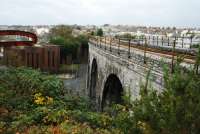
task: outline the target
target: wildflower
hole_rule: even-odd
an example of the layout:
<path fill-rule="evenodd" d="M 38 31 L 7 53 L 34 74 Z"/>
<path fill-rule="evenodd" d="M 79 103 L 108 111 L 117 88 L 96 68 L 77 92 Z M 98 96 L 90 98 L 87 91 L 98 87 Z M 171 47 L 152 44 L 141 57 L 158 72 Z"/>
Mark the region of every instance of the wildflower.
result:
<path fill-rule="evenodd" d="M 36 93 L 34 96 L 34 103 L 39 105 L 52 104 L 53 102 L 53 98 L 48 96 L 44 97 L 41 93 Z"/>
<path fill-rule="evenodd" d="M 46 104 L 52 104 L 53 102 L 53 98 L 48 96 L 47 97 L 46 96 L 47 100 Z"/>
<path fill-rule="evenodd" d="M 35 100 L 34 101 L 35 103 L 39 105 L 43 105 L 44 103 L 44 98 L 42 97 L 40 97 Z"/>
<path fill-rule="evenodd" d="M 34 103 L 39 104 L 37 105 L 41 105 L 45 104 L 45 99 L 42 95 L 41 93 L 36 93 L 34 96 Z"/>

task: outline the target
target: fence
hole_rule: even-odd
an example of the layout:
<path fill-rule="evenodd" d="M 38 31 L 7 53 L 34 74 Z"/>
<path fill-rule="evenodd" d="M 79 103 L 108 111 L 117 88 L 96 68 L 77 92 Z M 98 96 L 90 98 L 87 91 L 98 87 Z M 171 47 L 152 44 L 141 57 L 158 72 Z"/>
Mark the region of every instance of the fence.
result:
<path fill-rule="evenodd" d="M 193 38 L 183 37 L 175 37 L 171 38 L 167 37 L 149 37 L 143 37 L 135 39 L 120 38 L 102 37 L 98 37 L 94 36 L 90 38 L 90 42 L 94 44 L 98 47 L 104 49 L 105 51 L 109 51 L 125 57 L 130 59 L 132 57 L 131 52 L 132 54 L 131 48 L 136 48 L 142 50 L 143 54 L 143 63 L 147 65 L 147 61 L 148 57 L 146 56 L 148 52 L 161 53 L 161 54 L 170 55 L 171 62 L 170 64 L 172 72 L 174 71 L 174 65 L 175 59 L 179 54 L 183 54 L 185 59 L 187 59 L 186 61 L 190 64 L 194 64 L 194 60 L 196 59 L 197 50 L 192 47 L 200 43 L 200 41 L 193 40 Z M 198 71 L 198 66 L 197 68 L 197 73 Z"/>

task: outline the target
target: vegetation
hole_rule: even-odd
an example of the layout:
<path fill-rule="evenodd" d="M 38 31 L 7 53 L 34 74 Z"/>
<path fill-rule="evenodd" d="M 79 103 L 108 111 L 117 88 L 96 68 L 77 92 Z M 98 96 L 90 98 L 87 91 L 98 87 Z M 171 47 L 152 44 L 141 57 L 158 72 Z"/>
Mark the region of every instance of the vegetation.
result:
<path fill-rule="evenodd" d="M 94 112 L 87 99 L 76 96 L 72 96 L 71 94 L 67 94 L 65 90 L 63 90 L 63 86 L 62 82 L 55 77 L 43 74 L 39 71 L 23 68 L 8 68 L 10 69 L 0 71 L 0 124 L 0 133 L 26 133 L 30 134 L 57 133 L 61 134 L 72 133 L 74 134 L 79 133 L 85 134 L 102 133 L 110 134 L 108 133 L 118 133 L 118 129 L 111 128 L 110 130 L 105 126 L 112 120 L 106 114 L 102 114 Z"/>
<path fill-rule="evenodd" d="M 93 32 L 92 30 L 91 35 L 94 36 L 95 34 L 94 30 Z"/>
<path fill-rule="evenodd" d="M 132 39 L 136 39 L 137 36 L 135 35 L 131 35 L 130 33 L 126 33 L 121 35 L 116 35 L 116 38 L 121 38 Z"/>
<path fill-rule="evenodd" d="M 133 35 L 129 33 L 125 33 L 121 35 L 117 35 L 114 37 L 118 38 L 131 39 L 144 39 L 146 37 L 143 35 L 139 35 L 141 36 L 136 35 Z"/>
<path fill-rule="evenodd" d="M 72 55 L 73 58 L 76 58 L 77 54 L 77 50 L 80 46 L 87 47 L 88 47 L 88 40 L 86 36 L 84 35 L 79 35 L 76 37 L 72 35 L 72 33 L 73 29 L 69 26 L 61 25 L 59 25 L 51 29 L 49 36 L 50 43 L 57 45 L 60 45 L 62 47 L 61 51 L 62 57 L 66 57 L 68 55 Z"/>
<path fill-rule="evenodd" d="M 192 48 L 199 48 L 200 44 L 195 44 L 190 47 Z"/>
<path fill-rule="evenodd" d="M 191 133 L 197 134 L 200 130 L 200 118 L 197 116 L 200 112 L 199 104 L 200 106 L 200 88 L 198 85 L 200 84 L 200 80 L 199 76 L 192 71 L 186 73 L 182 71 L 178 63 L 177 63 L 174 74 L 170 74 L 170 70 L 166 69 L 165 72 L 165 90 L 160 94 L 155 90 L 148 90 L 148 92 L 144 89 L 141 90 L 141 98 L 135 101 L 133 106 L 134 114 L 137 123 L 141 121 L 145 129 L 152 133 L 165 134 L 193 134 Z"/>
<path fill-rule="evenodd" d="M 93 30 L 91 33 L 92 36 L 98 36 L 102 37 L 104 35 L 103 30 L 102 28 L 98 28 L 95 32 Z"/>
<path fill-rule="evenodd" d="M 123 97 L 124 101 L 124 105 L 115 104 L 102 113 L 96 112 L 92 103 L 88 99 L 69 94 L 64 90 L 62 82 L 55 77 L 43 74 L 39 71 L 23 68 L 10 68 L 6 70 L 1 70 L 0 73 L 0 133 L 18 133 L 39 134 L 47 133 L 66 134 L 66 133 L 77 134 L 136 134 L 198 134 L 200 130 L 200 78 L 196 70 L 196 66 L 198 66 L 200 62 L 196 62 L 194 70 L 188 71 L 182 70 L 180 64 L 182 59 L 178 59 L 175 65 L 174 73 L 172 75 L 168 68 L 164 66 L 164 88 L 166 89 L 159 93 L 156 89 L 148 88 L 150 73 L 147 76 L 147 82 L 141 85 L 140 98 L 133 101 L 129 98 L 133 97 L 128 93 Z"/>
<path fill-rule="evenodd" d="M 98 36 L 102 37 L 103 35 L 103 31 L 100 27 L 98 30 L 97 28 L 97 36 Z"/>

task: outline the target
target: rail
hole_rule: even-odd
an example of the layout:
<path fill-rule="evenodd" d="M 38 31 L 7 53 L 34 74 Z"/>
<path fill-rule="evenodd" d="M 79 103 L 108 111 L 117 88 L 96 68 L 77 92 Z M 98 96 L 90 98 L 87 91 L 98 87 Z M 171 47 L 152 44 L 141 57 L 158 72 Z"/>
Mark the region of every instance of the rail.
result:
<path fill-rule="evenodd" d="M 193 48 L 194 45 L 199 45 L 200 41 L 192 40 L 194 39 L 184 37 L 184 41 L 182 37 L 176 37 L 172 38 L 166 37 L 168 38 L 161 37 L 161 41 L 158 37 L 147 37 L 136 39 L 119 38 L 103 37 L 92 36 L 89 41 L 94 44 L 98 47 L 103 49 L 106 51 L 114 52 L 121 56 L 122 52 L 124 57 L 125 54 L 127 56 L 125 57 L 129 59 L 133 57 L 133 51 L 132 49 L 139 51 L 140 51 L 140 56 L 142 52 L 143 58 L 143 64 L 147 64 L 148 57 L 147 54 L 155 54 L 159 56 L 164 57 L 169 60 L 170 58 L 170 65 L 173 73 L 175 60 L 179 55 L 183 55 L 181 56 L 185 58 L 183 60 L 186 64 L 190 64 L 194 65 L 195 63 L 197 53 L 197 49 Z M 199 72 L 198 67 L 197 68 L 197 72 Z"/>

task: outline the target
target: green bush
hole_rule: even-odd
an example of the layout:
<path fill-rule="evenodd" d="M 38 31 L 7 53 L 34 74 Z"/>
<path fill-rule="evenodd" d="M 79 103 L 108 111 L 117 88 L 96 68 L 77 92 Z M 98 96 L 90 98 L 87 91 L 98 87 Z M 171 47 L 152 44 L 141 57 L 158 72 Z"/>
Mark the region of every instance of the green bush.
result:
<path fill-rule="evenodd" d="M 57 96 L 62 94 L 63 92 L 63 83 L 58 79 L 54 76 L 46 75 L 39 71 L 30 69 L 26 69 L 22 67 L 23 68 L 10 68 L 6 70 L 0 70 L 0 87 L 3 88 L 9 89 L 9 91 L 12 91 L 18 94 L 26 96 L 34 95 L 34 94 L 39 92 L 46 96 L 57 97 Z"/>
<path fill-rule="evenodd" d="M 53 44 L 61 46 L 61 51 L 62 57 L 66 57 L 68 55 L 72 55 L 73 59 L 76 58 L 78 49 L 81 46 L 85 48 L 88 48 L 88 39 L 86 35 L 79 35 L 76 37 L 75 38 L 72 34 L 73 29 L 71 27 L 62 25 L 59 25 L 51 29 L 49 38 L 49 42 Z"/>
<path fill-rule="evenodd" d="M 185 71 L 180 67 L 181 60 L 178 60 L 173 72 L 172 74 L 168 68 L 164 68 L 164 72 L 165 90 L 158 92 L 157 89 L 148 89 L 148 82 L 141 86 L 140 97 L 132 102 L 130 94 L 123 97 L 124 101 L 124 105 L 115 104 L 103 113 L 97 112 L 93 109 L 92 103 L 86 98 L 64 93 L 62 82 L 54 76 L 46 75 L 39 71 L 23 68 L 9 68 L 6 70 L 0 70 L 0 109 L 5 112 L 1 112 L 0 132 L 13 133 L 19 132 L 36 133 L 45 133 L 43 132 L 53 133 L 58 130 L 61 133 L 87 133 L 108 134 L 112 133 L 119 134 L 133 134 L 131 133 L 142 134 L 198 134 L 200 131 L 200 83 L 200 77 L 196 71 L 196 67 L 193 69 Z M 150 72 L 147 76 L 147 81 L 149 80 Z"/>

